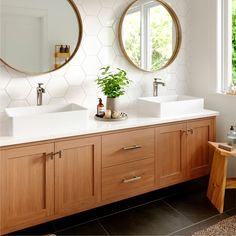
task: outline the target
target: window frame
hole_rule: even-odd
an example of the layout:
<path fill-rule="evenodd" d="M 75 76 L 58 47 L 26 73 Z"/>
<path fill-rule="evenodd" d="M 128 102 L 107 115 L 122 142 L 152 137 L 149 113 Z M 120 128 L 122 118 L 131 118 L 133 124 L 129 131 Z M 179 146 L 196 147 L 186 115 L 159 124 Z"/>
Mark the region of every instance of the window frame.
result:
<path fill-rule="evenodd" d="M 223 93 L 227 92 L 227 91 L 229 87 L 232 83 L 232 30 L 232 0 L 219 0 L 219 16 L 220 22 L 218 22 L 219 27 L 220 37 L 219 43 L 220 45 L 219 60 L 221 70 L 219 73 L 221 78 L 220 83 L 218 90 Z"/>

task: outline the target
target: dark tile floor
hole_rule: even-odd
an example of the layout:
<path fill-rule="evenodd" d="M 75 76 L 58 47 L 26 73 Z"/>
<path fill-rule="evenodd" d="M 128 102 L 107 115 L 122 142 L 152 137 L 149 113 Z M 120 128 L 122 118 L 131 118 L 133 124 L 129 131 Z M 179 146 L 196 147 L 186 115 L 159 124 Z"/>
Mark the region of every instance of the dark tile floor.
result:
<path fill-rule="evenodd" d="M 91 210 L 78 214 L 24 230 L 13 233 L 15 235 L 41 235 L 53 233 L 57 235 L 191 235 L 192 233 L 214 224 L 223 219 L 236 214 L 236 190 L 227 190 L 225 201 L 225 210 L 223 214 L 219 214 L 206 197 L 206 192 L 208 180 L 206 177 L 200 179 L 177 185 L 145 194 L 109 205 Z"/>

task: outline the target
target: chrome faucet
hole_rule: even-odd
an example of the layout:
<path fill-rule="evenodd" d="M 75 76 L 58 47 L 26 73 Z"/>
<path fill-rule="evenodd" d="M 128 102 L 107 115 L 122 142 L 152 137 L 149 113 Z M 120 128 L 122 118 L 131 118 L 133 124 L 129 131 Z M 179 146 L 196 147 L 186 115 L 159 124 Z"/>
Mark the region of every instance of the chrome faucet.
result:
<path fill-rule="evenodd" d="M 153 96 L 158 96 L 158 86 L 160 85 L 165 86 L 165 83 L 162 81 L 160 80 L 162 79 L 154 78 L 153 87 Z"/>
<path fill-rule="evenodd" d="M 38 83 L 38 87 L 36 88 L 37 92 L 37 106 L 41 106 L 43 102 L 42 95 L 44 92 L 45 94 L 45 89 L 41 87 L 43 84 L 44 83 Z"/>

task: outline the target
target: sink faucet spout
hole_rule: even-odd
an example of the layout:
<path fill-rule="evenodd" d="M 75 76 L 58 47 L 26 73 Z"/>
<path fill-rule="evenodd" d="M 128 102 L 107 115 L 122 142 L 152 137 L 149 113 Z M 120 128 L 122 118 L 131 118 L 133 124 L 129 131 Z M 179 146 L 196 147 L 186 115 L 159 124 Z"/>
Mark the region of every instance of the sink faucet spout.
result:
<path fill-rule="evenodd" d="M 38 87 L 36 88 L 37 94 L 37 106 L 41 106 L 43 103 L 43 99 L 42 96 L 44 92 L 45 94 L 45 89 L 42 87 L 40 87 L 44 84 L 42 83 L 38 83 Z"/>
<path fill-rule="evenodd" d="M 165 84 L 161 79 L 155 78 L 154 77 L 153 88 L 153 95 L 154 97 L 158 96 L 158 86 L 160 85 L 165 86 Z"/>

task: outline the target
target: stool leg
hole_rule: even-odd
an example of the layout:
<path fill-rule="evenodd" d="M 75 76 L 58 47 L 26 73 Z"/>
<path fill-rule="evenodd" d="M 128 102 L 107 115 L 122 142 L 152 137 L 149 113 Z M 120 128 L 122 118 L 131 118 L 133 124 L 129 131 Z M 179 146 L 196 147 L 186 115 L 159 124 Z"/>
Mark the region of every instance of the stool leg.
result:
<path fill-rule="evenodd" d="M 228 160 L 226 156 L 221 156 L 219 152 L 215 150 L 212 165 L 211 171 L 208 188 L 207 195 L 207 196 L 211 202 L 217 209 L 220 213 L 223 213 L 224 205 L 225 190 L 226 186 L 227 170 L 227 164 Z"/>

